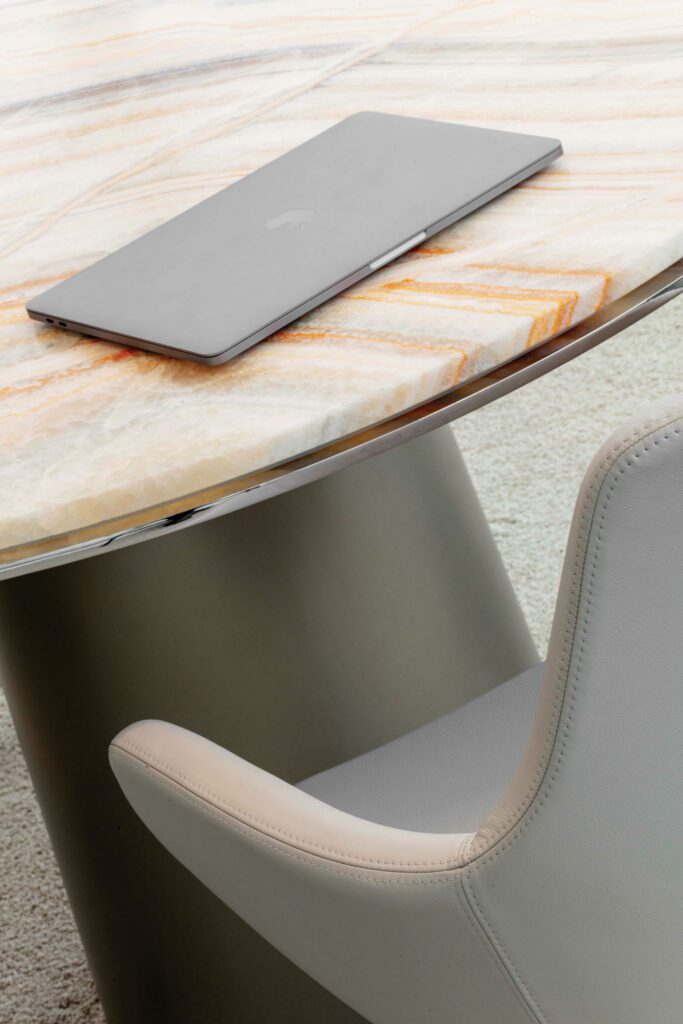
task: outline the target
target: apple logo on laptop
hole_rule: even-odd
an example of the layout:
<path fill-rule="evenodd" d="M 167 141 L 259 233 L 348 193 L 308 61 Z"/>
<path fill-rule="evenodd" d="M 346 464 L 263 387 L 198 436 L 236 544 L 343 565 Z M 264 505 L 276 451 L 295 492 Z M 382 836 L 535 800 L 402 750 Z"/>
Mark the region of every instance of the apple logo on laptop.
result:
<path fill-rule="evenodd" d="M 306 208 L 288 210 L 266 222 L 267 229 L 295 228 L 301 228 L 314 217 L 314 211 Z"/>

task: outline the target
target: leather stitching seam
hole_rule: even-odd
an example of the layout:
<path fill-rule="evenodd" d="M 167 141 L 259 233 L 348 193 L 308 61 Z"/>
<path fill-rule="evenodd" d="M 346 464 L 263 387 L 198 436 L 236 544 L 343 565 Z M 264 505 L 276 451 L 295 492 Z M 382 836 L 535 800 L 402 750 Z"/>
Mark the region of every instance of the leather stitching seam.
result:
<path fill-rule="evenodd" d="M 539 1024 L 539 1018 L 535 1013 L 524 996 L 507 966 L 474 912 L 468 899 L 464 884 L 463 872 L 460 872 L 458 879 L 459 883 L 457 895 L 465 919 L 477 936 L 480 945 L 484 947 L 487 956 L 514 994 L 517 1003 L 523 1010 L 528 1019 Z"/>
<path fill-rule="evenodd" d="M 566 679 L 575 636 L 578 611 L 578 593 L 581 583 L 580 575 L 581 563 L 585 560 L 587 541 L 594 519 L 596 503 L 610 467 L 633 445 L 644 439 L 641 424 L 616 440 L 611 448 L 603 457 L 594 472 L 594 477 L 586 494 L 580 514 L 580 524 L 576 544 L 576 555 L 572 569 L 567 621 L 564 633 L 562 652 L 558 660 L 558 682 L 555 687 L 548 727 L 538 759 L 538 765 L 527 788 L 518 800 L 517 804 L 499 824 L 495 836 L 489 839 L 477 833 L 472 834 L 464 843 L 463 860 L 467 864 L 484 855 L 511 833 L 542 788 L 556 742 L 566 693 Z M 667 425 L 652 422 L 652 431 L 658 431 Z M 674 419 L 681 418 L 679 412 Z"/>
<path fill-rule="evenodd" d="M 206 813 L 220 821 L 228 822 L 232 828 L 255 842 L 260 842 L 274 850 L 308 864 L 316 859 L 321 860 L 328 859 L 314 848 L 311 852 L 293 846 L 277 836 L 268 836 L 256 826 L 233 815 L 230 811 L 220 807 L 190 790 L 175 778 L 170 777 L 153 765 L 145 755 L 143 760 L 117 743 L 115 750 L 126 757 L 131 765 L 139 770 L 152 774 L 173 793 L 198 806 Z M 453 881 L 454 873 L 460 869 L 456 864 L 433 873 L 447 872 L 447 878 L 406 880 L 398 879 L 376 879 L 360 874 L 353 875 L 350 871 L 342 871 L 321 864 L 315 865 L 324 870 L 331 870 L 348 878 L 364 879 L 382 884 L 427 885 Z M 379 861 L 364 861 L 370 865 L 367 870 L 392 870 L 389 866 L 382 867 Z M 298 856 L 296 852 L 288 853 L 282 849 L 283 845 L 308 856 Z"/>

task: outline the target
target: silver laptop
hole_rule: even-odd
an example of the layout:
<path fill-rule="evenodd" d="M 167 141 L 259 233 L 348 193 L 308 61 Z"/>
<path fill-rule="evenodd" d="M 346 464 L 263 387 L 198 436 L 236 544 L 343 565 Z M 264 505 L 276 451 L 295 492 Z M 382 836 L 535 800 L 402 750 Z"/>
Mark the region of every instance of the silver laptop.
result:
<path fill-rule="evenodd" d="M 230 359 L 549 164 L 562 153 L 559 140 L 364 111 L 346 119 L 30 301 L 26 308 L 32 318 L 85 334 L 169 355 L 214 364 Z"/>

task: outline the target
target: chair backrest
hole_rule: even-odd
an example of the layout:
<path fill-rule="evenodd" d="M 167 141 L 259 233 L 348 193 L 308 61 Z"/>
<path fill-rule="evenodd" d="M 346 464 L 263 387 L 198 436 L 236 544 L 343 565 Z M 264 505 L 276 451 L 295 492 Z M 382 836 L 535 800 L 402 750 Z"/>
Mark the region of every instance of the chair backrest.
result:
<path fill-rule="evenodd" d="M 570 534 L 538 713 L 529 747 L 513 783 L 472 842 L 465 883 L 474 911 L 542 1022 L 560 1024 L 668 1024 L 681 1018 L 683 1007 L 683 395 L 657 406 L 616 433 L 595 456 L 580 493 Z"/>

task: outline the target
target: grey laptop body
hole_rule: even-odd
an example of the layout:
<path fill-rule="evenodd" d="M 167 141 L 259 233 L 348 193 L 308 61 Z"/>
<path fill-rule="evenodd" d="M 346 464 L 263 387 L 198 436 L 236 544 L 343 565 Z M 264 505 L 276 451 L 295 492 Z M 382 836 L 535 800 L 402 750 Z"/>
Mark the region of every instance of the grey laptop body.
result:
<path fill-rule="evenodd" d="M 33 299 L 25 307 L 32 318 L 92 336 L 205 363 L 226 361 L 541 169 L 562 154 L 559 140 L 365 111 L 355 114 Z"/>

